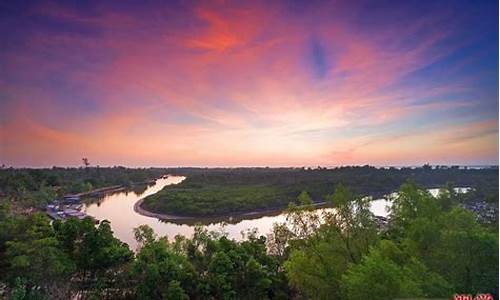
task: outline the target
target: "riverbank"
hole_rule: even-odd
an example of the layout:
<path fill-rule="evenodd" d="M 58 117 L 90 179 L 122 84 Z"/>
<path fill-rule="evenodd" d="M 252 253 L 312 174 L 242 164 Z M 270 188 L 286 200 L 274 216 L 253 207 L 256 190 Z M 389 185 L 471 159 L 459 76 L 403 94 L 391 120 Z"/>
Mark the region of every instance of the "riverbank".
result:
<path fill-rule="evenodd" d="M 122 191 L 126 189 L 126 187 L 122 185 L 113 185 L 115 186 L 110 186 L 94 189 L 90 191 L 78 193 L 76 194 L 68 195 L 66 196 L 73 197 L 93 197 L 109 193 Z"/>
<path fill-rule="evenodd" d="M 270 208 L 253 210 L 253 211 L 237 213 L 228 213 L 219 215 L 201 216 L 191 216 L 171 214 L 159 213 L 150 211 L 142 207 L 145 198 L 143 198 L 134 203 L 134 211 L 143 216 L 155 218 L 164 221 L 181 225 L 191 225 L 198 224 L 207 225 L 221 223 L 235 224 L 244 220 L 250 220 L 265 217 L 272 217 L 282 214 L 286 211 L 287 207 L 285 206 Z M 327 208 L 331 207 L 331 203 L 324 201 L 322 202 L 316 202 L 312 203 L 313 209 Z M 369 196 L 372 202 L 383 201 L 387 201 L 388 198 L 392 198 L 396 192 L 394 192 L 389 195 L 377 198 Z M 471 189 L 468 187 L 456 187 L 455 190 L 458 193 L 467 193 Z M 438 188 L 434 188 L 426 190 L 434 197 L 437 197 L 439 190 Z M 385 207 L 378 209 L 381 210 L 385 210 Z M 378 213 L 381 214 L 380 210 Z M 299 208 L 303 206 L 298 206 Z"/>
<path fill-rule="evenodd" d="M 116 185 L 103 187 L 84 192 L 79 193 L 71 195 L 66 195 L 68 196 L 83 197 L 96 197 L 101 196 L 105 194 L 124 191 L 131 188 L 132 187 L 144 185 L 149 185 L 154 184 L 157 179 L 153 179 L 149 180 L 140 182 L 134 182 L 130 183 L 130 186 L 122 185 Z M 159 178 L 163 178 L 167 175 L 165 175 Z"/>
<path fill-rule="evenodd" d="M 283 213 L 288 207 L 278 207 L 267 209 L 256 210 L 248 212 L 236 213 L 203 217 L 199 216 L 186 216 L 151 212 L 145 209 L 141 206 L 144 202 L 144 198 L 137 201 L 134 205 L 134 211 L 139 214 L 144 216 L 151 217 L 178 224 L 186 224 L 190 225 L 198 223 L 205 224 L 213 224 L 222 222 L 231 223 L 236 223 L 244 219 L 247 220 L 255 219 L 267 216 L 275 216 Z M 311 205 L 315 208 L 313 209 L 325 208 L 329 207 L 329 202 L 318 202 Z"/>
<path fill-rule="evenodd" d="M 148 211 L 142 208 L 141 206 L 144 200 L 144 198 L 139 200 L 134 204 L 134 211 L 141 215 L 151 217 L 157 218 L 163 220 L 188 220 L 193 218 L 191 217 L 186 217 L 173 215 L 165 214 L 161 214 Z"/>
<path fill-rule="evenodd" d="M 155 183 L 157 179 L 149 180 L 148 181 L 132 183 L 128 186 L 122 185 L 116 185 L 98 188 L 93 190 L 65 196 L 61 199 L 55 199 L 46 206 L 46 213 L 51 219 L 56 220 L 64 221 L 70 218 L 76 218 L 80 219 L 91 218 L 98 222 L 96 218 L 88 215 L 82 210 L 85 204 L 94 201 L 93 199 L 97 199 L 115 193 L 124 192 L 134 187 L 142 185 L 147 186 Z M 163 176 L 159 178 L 166 178 Z"/>

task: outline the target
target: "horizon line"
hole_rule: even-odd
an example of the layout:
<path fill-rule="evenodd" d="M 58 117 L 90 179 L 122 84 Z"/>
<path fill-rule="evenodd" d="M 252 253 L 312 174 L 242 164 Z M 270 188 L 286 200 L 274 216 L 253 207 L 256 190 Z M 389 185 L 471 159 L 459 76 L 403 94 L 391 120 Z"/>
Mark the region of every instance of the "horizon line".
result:
<path fill-rule="evenodd" d="M 313 169 L 324 168 L 329 169 L 347 167 L 364 167 L 387 168 L 419 168 L 427 165 L 433 168 L 438 167 L 478 168 L 498 168 L 500 164 L 434 164 L 427 163 L 418 165 L 414 164 L 402 165 L 380 165 L 362 164 L 328 165 L 278 165 L 274 166 L 266 165 L 236 165 L 232 166 L 226 165 L 188 165 L 166 166 L 151 165 L 147 166 L 108 165 L 91 165 L 87 168 L 110 168 L 121 167 L 131 169 L 146 169 L 150 168 L 169 169 L 195 168 L 204 169 L 227 169 L 250 168 L 258 168 L 283 169 L 288 168 L 293 169 L 308 168 Z M 82 165 L 68 165 L 38 166 L 9 166 L 4 164 L 0 165 L 0 169 L 41 169 L 64 168 L 86 168 Z"/>

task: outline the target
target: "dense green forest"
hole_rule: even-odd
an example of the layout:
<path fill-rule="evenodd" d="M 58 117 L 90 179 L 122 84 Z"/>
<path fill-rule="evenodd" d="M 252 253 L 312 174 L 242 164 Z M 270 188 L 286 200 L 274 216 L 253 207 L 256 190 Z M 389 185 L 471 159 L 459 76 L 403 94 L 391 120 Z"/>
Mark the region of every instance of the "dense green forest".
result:
<path fill-rule="evenodd" d="M 349 167 L 333 169 L 284 169 L 250 168 L 246 169 L 158 168 L 143 169 L 86 167 L 82 168 L 21 169 L 0 168 L 0 299 L 335 299 L 387 299 L 417 297 L 449 297 L 455 293 L 491 293 L 498 296 L 498 218 L 488 222 L 464 207 L 467 203 L 488 202 L 498 205 L 498 169 L 466 170 L 455 168 L 380 169 L 369 167 Z M 216 199 L 232 199 L 225 205 L 253 203 L 264 204 L 269 197 L 288 195 L 272 205 L 288 205 L 286 224 L 275 224 L 273 232 L 264 236 L 249 230 L 244 241 L 233 241 L 221 232 L 209 232 L 199 225 L 193 237 L 160 237 L 147 226 L 136 227 L 135 235 L 140 246 L 136 253 L 114 236 L 109 222 L 102 220 L 98 226 L 90 219 L 51 222 L 43 212 L 37 212 L 55 197 L 111 185 L 131 186 L 135 183 L 148 181 L 165 174 L 188 176 L 184 182 L 165 191 L 177 191 L 183 197 L 197 190 L 200 196 L 220 195 Z M 369 210 L 369 202 L 361 196 L 368 193 L 376 195 L 398 190 L 400 194 L 394 201 L 388 223 L 381 227 Z M 437 199 L 433 197 L 424 189 L 450 182 L 457 186 L 469 186 L 475 189 L 467 194 L 456 194 L 449 183 Z M 313 208 L 313 202 L 322 200 L 328 201 L 338 213 L 324 212 L 320 215 Z M 224 205 L 215 207 L 225 210 Z"/>
<path fill-rule="evenodd" d="M 498 168 L 484 169 L 463 169 L 456 167 L 435 167 L 425 166 L 418 168 L 378 168 L 365 166 L 363 167 L 343 167 L 330 169 L 322 168 L 313 169 L 299 168 L 267 168 L 203 169 L 189 168 L 168 170 L 169 174 L 175 174 L 187 176 L 185 180 L 179 184 L 166 186 L 162 191 L 145 199 L 141 207 L 147 210 L 160 213 L 203 217 L 247 212 L 257 210 L 284 208 L 291 202 L 295 201 L 298 195 L 303 191 L 307 191 L 315 202 L 322 201 L 334 192 L 335 185 L 341 183 L 348 187 L 357 195 L 369 195 L 375 197 L 379 197 L 397 190 L 402 183 L 411 178 L 417 183 L 427 188 L 433 188 L 452 183 L 457 186 L 474 188 L 474 192 L 468 195 L 471 201 L 483 201 L 496 203 L 498 198 Z"/>
<path fill-rule="evenodd" d="M 325 212 L 320 215 L 311 208 L 312 199 L 306 191 L 299 195 L 300 206 L 291 205 L 288 210 L 287 223 L 275 225 L 273 233 L 266 236 L 260 236 L 255 232 L 250 232 L 242 243 L 229 239 L 222 233 L 210 233 L 201 227 L 197 228 L 193 237 L 176 236 L 169 241 L 166 237 L 158 237 L 147 225 L 135 228 L 135 236 L 141 247 L 135 254 L 128 246 L 115 238 L 107 221 L 103 221 L 97 226 L 90 220 L 70 219 L 63 223 L 58 221 L 51 223 L 44 214 L 38 213 L 23 215 L 11 210 L 7 202 L 0 206 L 0 278 L 4 291 L 3 297 L 14 299 L 70 299 L 74 297 L 85 299 L 385 299 L 417 297 L 438 297 L 449 298 L 455 293 L 487 293 L 498 294 L 498 224 L 482 224 L 473 213 L 459 206 L 460 198 L 452 189 L 444 190 L 437 199 L 411 181 L 401 186 L 399 195 L 394 201 L 387 227 L 379 227 L 370 212 L 368 200 L 355 196 L 346 186 L 338 185 L 327 199 L 336 209 L 337 213 Z"/>

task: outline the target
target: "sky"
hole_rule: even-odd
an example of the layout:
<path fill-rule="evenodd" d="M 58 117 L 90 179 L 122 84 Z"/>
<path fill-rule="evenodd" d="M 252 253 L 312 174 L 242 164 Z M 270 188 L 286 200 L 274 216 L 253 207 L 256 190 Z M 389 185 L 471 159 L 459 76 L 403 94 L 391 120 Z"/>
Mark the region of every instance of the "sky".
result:
<path fill-rule="evenodd" d="M 0 164 L 22 167 L 78 166 L 86 156 L 92 165 L 157 166 L 297 166 L 458 164 L 463 165 L 498 164 L 498 1 L 384 1 L 122 1 L 2 1 L 0 5 Z"/>

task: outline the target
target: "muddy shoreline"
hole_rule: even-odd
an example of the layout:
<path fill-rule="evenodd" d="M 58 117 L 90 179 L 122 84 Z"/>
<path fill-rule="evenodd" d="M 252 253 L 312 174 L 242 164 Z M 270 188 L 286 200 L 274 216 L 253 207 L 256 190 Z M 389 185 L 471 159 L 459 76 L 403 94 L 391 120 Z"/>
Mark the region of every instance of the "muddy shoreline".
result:
<path fill-rule="evenodd" d="M 144 200 L 145 199 L 141 199 L 134 204 L 134 211 L 139 214 L 145 216 L 156 218 L 160 220 L 181 224 L 194 224 L 198 223 L 205 224 L 220 223 L 218 222 L 236 223 L 243 219 L 253 219 L 268 216 L 275 216 L 284 212 L 288 207 L 278 207 L 270 209 L 257 210 L 249 212 L 237 213 L 218 216 L 209 216 L 205 217 L 195 216 L 186 216 L 158 213 L 152 212 L 145 209 L 141 206 Z M 317 203 L 313 203 L 314 209 L 329 207 L 329 202 L 319 202 Z"/>

